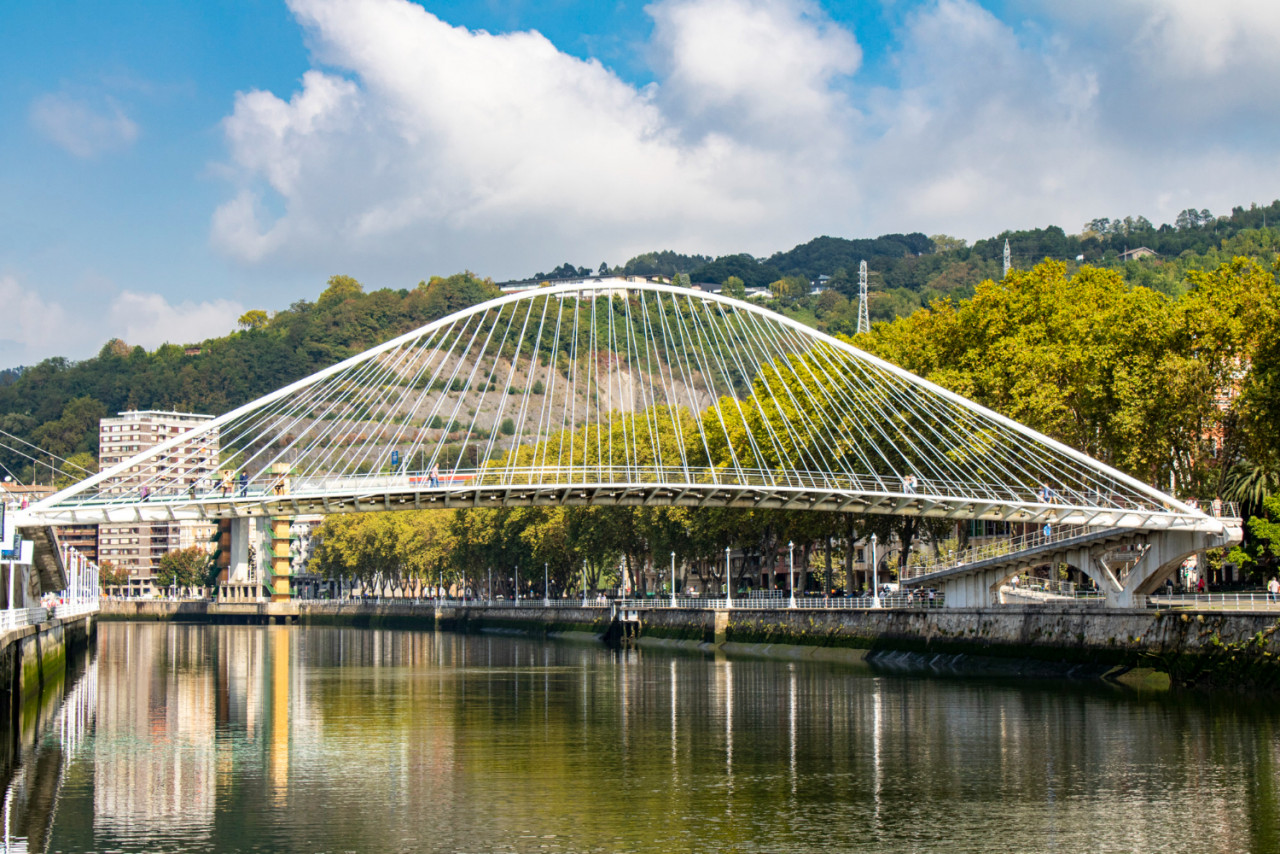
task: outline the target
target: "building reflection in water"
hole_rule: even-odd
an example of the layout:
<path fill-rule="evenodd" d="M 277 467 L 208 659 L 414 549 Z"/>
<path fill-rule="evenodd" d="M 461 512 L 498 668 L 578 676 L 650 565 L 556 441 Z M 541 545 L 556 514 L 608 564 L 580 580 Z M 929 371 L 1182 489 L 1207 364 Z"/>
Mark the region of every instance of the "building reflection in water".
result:
<path fill-rule="evenodd" d="M 941 850 L 930 833 L 946 833 L 960 850 L 978 850 L 998 832 L 1011 841 L 1052 837 L 1060 850 L 1124 850 L 1117 827 L 1150 847 L 1172 850 L 1256 850 L 1280 839 L 1276 790 L 1248 784 L 1277 779 L 1277 728 L 1270 713 L 1176 701 L 1150 702 L 1097 690 L 899 678 L 844 667 L 628 651 L 502 636 L 307 627 L 232 627 L 106 624 L 100 629 L 96 679 L 52 743 L 72 746 L 41 775 L 10 788 L 14 835 L 49 839 L 29 816 L 36 789 L 62 793 L 52 841 L 59 850 L 534 850 L 746 850 L 829 851 L 896 839 L 904 850 Z M 1195 814 L 1196 821 L 1176 828 L 1164 821 L 1168 813 Z"/>
<path fill-rule="evenodd" d="M 94 750 L 95 779 L 93 809 L 95 834 L 128 836 L 144 826 L 162 832 L 212 826 L 215 811 L 217 744 L 215 737 L 215 670 L 207 665 L 216 655 L 211 635 L 188 626 L 157 627 L 144 624 L 110 624 L 99 629 L 112 642 L 100 644 L 97 663 L 101 685 Z"/>

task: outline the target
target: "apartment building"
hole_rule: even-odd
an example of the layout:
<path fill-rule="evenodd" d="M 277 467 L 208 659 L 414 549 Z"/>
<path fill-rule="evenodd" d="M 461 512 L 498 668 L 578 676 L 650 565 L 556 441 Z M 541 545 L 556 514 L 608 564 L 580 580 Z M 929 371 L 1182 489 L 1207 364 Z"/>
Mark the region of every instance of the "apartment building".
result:
<path fill-rule="evenodd" d="M 109 561 L 128 574 L 128 595 L 146 595 L 154 592 L 153 580 L 162 556 L 170 551 L 193 546 L 209 548 L 217 527 L 206 522 L 165 521 L 161 522 L 131 522 L 98 526 L 98 562 Z M 123 494 L 144 487 L 156 494 L 187 491 L 202 482 L 211 483 L 217 467 L 220 445 L 215 431 L 177 444 L 165 453 L 134 466 L 103 484 L 104 494 Z M 163 411 L 123 411 L 118 417 L 100 419 L 99 450 L 100 466 L 104 470 L 171 439 L 192 431 L 208 422 L 213 416 Z M 174 475 L 161 482 L 157 477 L 163 470 Z"/>

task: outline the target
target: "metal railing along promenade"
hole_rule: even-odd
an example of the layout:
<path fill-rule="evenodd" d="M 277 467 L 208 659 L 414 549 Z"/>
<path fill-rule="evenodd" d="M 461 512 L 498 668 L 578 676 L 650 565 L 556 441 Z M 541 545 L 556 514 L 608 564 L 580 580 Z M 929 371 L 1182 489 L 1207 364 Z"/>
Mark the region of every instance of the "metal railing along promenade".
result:
<path fill-rule="evenodd" d="M 713 610 L 863 610 L 875 608 L 940 608 L 944 606 L 944 597 L 938 592 L 932 598 L 926 593 L 895 592 L 876 598 L 861 596 L 844 597 L 840 596 L 825 597 L 811 596 L 796 597 L 793 605 L 788 597 L 760 596 L 745 596 L 728 598 L 678 597 L 673 601 L 670 597 L 628 598 L 611 600 L 619 609 L 630 610 L 692 609 Z"/>
<path fill-rule="evenodd" d="M 31 625 L 36 625 L 48 619 L 49 609 L 42 607 L 0 610 L 0 631 L 9 631 Z"/>
<path fill-rule="evenodd" d="M 1148 596 L 1146 602 L 1147 608 L 1178 608 L 1232 611 L 1280 611 L 1280 597 L 1272 595 L 1265 590 L 1212 593 L 1161 593 Z"/>
<path fill-rule="evenodd" d="M 394 604 L 406 607 L 426 609 L 452 608 L 533 609 L 550 608 L 568 609 L 671 610 L 790 610 L 792 606 L 789 597 L 749 595 L 728 598 L 677 596 L 674 600 L 669 596 L 635 598 L 589 597 L 585 600 L 581 598 L 524 598 L 517 600 L 506 598 L 433 598 L 356 596 L 342 599 L 299 601 L 333 603 L 334 607 L 352 604 Z M 840 597 L 798 596 L 793 607 L 797 610 L 863 610 L 873 608 L 941 608 L 944 604 L 942 593 L 936 593 L 931 599 L 927 593 L 894 592 L 880 597 L 878 603 L 869 596 Z"/>

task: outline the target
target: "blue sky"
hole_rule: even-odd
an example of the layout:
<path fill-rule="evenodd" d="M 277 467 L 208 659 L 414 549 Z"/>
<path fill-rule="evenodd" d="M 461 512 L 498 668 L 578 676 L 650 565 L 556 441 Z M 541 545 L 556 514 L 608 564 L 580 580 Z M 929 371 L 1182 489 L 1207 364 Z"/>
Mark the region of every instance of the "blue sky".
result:
<path fill-rule="evenodd" d="M 278 2 L 56 2 L 3 4 L 0 21 L 7 85 L 0 89 L 0 226 L 0 368 L 56 355 L 84 358 L 115 336 L 148 347 L 224 334 L 247 308 L 277 309 L 317 294 L 331 273 L 353 274 L 370 287 L 410 287 L 425 277 L 468 269 L 500 279 L 548 269 L 566 260 L 593 266 L 652 249 L 767 254 L 820 234 L 856 237 L 911 230 L 979 238 L 999 231 L 1055 223 L 1075 231 L 1090 217 L 1141 214 L 1161 223 L 1190 206 L 1216 211 L 1280 197 L 1280 110 L 1270 82 L 1280 78 L 1280 5 L 1270 0 L 1075 0 L 865 0 L 656 0 L 652 2 L 327 0 Z"/>

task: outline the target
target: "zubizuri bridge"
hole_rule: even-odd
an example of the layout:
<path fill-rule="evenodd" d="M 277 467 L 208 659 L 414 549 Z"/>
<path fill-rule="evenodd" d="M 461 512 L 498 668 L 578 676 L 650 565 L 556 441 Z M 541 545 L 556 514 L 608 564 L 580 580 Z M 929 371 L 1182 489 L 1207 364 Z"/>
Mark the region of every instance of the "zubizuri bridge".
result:
<path fill-rule="evenodd" d="M 215 519 L 224 528 L 234 571 L 256 526 L 278 544 L 296 515 L 527 505 L 643 505 L 788 509 L 999 521 L 1072 534 L 967 563 L 957 562 L 903 581 L 940 589 L 948 606 L 998 605 L 1002 586 L 1033 558 L 1068 562 L 1093 578 L 1109 606 L 1128 606 L 1163 582 L 1188 555 L 1240 539 L 1239 521 L 1215 518 L 1054 440 L 814 329 L 745 301 L 654 282 L 587 281 L 517 292 L 458 312 L 300 380 L 115 465 L 29 507 L 24 526 Z M 270 547 L 262 576 L 276 599 L 291 593 L 287 539 L 282 550 Z"/>

